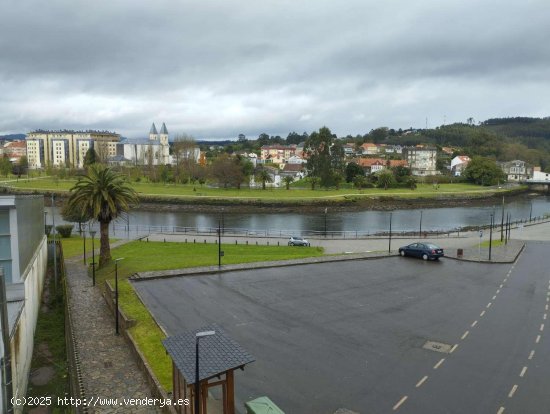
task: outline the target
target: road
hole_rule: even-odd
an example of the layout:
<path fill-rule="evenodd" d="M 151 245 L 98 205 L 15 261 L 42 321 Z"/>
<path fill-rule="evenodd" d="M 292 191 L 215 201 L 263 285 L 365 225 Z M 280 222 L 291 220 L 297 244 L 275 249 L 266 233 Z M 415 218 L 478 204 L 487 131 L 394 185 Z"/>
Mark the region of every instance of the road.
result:
<path fill-rule="evenodd" d="M 236 376 L 237 401 L 241 410 L 244 401 L 266 394 L 288 413 L 331 414 L 341 407 L 361 413 L 484 413 L 511 412 L 536 414 L 550 411 L 550 352 L 547 321 L 550 292 L 550 272 L 549 243 L 529 242 L 516 265 L 466 263 L 447 260 L 432 262 L 397 257 L 384 259 L 244 271 L 197 277 L 186 277 L 136 282 L 135 287 L 159 323 L 171 334 L 215 322 L 256 357 L 256 361 Z M 446 354 L 422 348 L 428 340 L 448 345 Z"/>

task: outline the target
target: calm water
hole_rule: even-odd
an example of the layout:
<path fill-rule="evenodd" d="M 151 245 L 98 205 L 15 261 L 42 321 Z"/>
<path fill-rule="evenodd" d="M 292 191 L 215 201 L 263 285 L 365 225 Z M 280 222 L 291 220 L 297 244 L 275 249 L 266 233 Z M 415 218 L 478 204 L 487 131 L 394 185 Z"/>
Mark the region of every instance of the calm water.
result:
<path fill-rule="evenodd" d="M 394 231 L 415 231 L 419 229 L 422 210 L 422 229 L 428 231 L 446 231 L 468 226 L 476 226 L 490 223 L 490 214 L 494 212 L 498 223 L 501 217 L 501 204 L 493 207 L 472 207 L 434 208 L 418 210 L 393 210 L 392 215 L 392 227 Z M 223 215 L 223 222 L 226 229 L 233 228 L 271 232 L 296 233 L 302 231 L 316 231 L 323 232 L 325 228 L 325 216 L 322 212 L 316 214 L 284 213 L 225 213 Z M 172 227 L 183 227 L 204 229 L 217 227 L 222 214 L 210 213 L 133 211 L 128 217 L 131 233 L 138 226 L 164 226 L 168 232 Z M 326 217 L 327 232 L 367 232 L 371 233 L 388 230 L 390 213 L 377 211 L 333 212 L 329 208 Z M 550 196 L 539 196 L 519 201 L 513 201 L 505 204 L 505 212 L 510 212 L 513 220 L 528 219 L 532 207 L 532 217 L 541 216 L 550 212 Z M 123 236 L 122 228 L 127 226 L 127 219 L 117 219 L 116 235 Z M 51 209 L 45 209 L 48 213 L 48 223 L 51 224 Z M 56 210 L 56 224 L 60 220 Z"/>

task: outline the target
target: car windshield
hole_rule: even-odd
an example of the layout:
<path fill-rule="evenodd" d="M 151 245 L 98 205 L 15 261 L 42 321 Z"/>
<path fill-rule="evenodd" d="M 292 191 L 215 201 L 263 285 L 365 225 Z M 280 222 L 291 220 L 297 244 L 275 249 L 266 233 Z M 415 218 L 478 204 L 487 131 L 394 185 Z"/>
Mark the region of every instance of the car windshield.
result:
<path fill-rule="evenodd" d="M 440 249 L 439 247 L 433 244 L 426 244 L 426 247 L 432 249 Z"/>
<path fill-rule="evenodd" d="M 293 238 L 296 240 L 304 240 L 300 237 L 298 237 L 294 236 Z"/>

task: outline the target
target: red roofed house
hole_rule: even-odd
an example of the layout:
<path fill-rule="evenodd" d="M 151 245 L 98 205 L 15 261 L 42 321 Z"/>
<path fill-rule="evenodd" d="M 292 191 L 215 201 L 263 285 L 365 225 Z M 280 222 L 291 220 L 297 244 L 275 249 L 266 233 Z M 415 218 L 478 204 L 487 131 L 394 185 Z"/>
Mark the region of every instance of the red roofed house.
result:
<path fill-rule="evenodd" d="M 462 155 L 461 156 L 457 156 L 452 159 L 451 162 L 451 169 L 452 173 L 456 176 L 460 176 L 470 161 L 470 157 Z"/>

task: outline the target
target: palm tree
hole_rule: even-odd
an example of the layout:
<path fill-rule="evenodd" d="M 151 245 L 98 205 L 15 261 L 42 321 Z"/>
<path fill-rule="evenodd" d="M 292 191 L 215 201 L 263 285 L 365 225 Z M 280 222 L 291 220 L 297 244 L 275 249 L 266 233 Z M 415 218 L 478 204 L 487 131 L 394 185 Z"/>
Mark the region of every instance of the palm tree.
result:
<path fill-rule="evenodd" d="M 287 190 L 291 189 L 290 188 L 290 184 L 294 181 L 294 177 L 290 176 L 285 176 L 283 179 L 283 181 L 285 184 Z"/>
<path fill-rule="evenodd" d="M 71 189 L 72 193 L 68 201 L 69 206 L 84 208 L 88 211 L 91 217 L 97 220 L 100 224 L 100 254 L 99 267 L 103 266 L 111 260 L 109 237 L 109 231 L 108 227 L 111 221 L 122 213 L 129 211 L 130 204 L 138 203 L 137 193 L 131 188 L 124 175 L 120 174 L 108 167 L 98 164 L 92 164 L 88 169 L 87 175 L 83 175 Z"/>
<path fill-rule="evenodd" d="M 273 182 L 272 176 L 271 175 L 268 171 L 268 170 L 262 168 L 258 171 L 255 178 L 262 182 L 262 189 L 265 190 L 266 188 L 266 183 L 270 183 Z"/>

